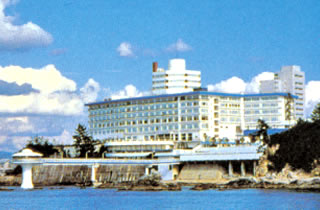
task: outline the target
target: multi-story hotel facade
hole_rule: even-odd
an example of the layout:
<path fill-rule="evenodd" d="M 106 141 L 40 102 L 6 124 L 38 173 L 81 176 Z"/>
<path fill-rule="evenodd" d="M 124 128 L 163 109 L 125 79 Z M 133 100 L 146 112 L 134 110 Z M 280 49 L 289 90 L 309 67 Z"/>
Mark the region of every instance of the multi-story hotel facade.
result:
<path fill-rule="evenodd" d="M 242 136 L 245 129 L 256 129 L 258 119 L 264 120 L 271 128 L 287 128 L 295 124 L 296 118 L 293 114 L 294 99 L 298 97 L 283 93 L 255 94 L 248 95 L 220 93 L 203 91 L 196 91 L 194 92 L 150 96 L 115 100 L 109 100 L 87 104 L 89 112 L 89 129 L 92 136 L 97 139 L 114 141 L 114 140 L 137 141 L 163 140 L 178 141 L 205 141 L 211 138 L 227 138 L 231 140 L 239 139 Z"/>

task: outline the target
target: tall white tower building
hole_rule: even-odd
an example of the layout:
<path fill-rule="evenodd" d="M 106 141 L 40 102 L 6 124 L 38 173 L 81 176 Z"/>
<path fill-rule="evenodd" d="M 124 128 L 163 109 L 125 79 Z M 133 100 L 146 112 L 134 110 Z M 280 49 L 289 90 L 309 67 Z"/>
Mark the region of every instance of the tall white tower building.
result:
<path fill-rule="evenodd" d="M 281 68 L 280 72 L 274 74 L 274 80 L 269 80 L 261 81 L 260 86 L 260 92 L 262 93 L 266 93 L 285 92 L 290 93 L 299 97 L 295 102 L 294 104 L 294 108 L 295 114 L 297 118 L 304 118 L 304 114 L 305 92 L 305 74 L 302 70 L 301 72 L 300 66 L 294 66 L 296 65 L 291 66 L 285 66 Z"/>
<path fill-rule="evenodd" d="M 192 70 L 186 70 L 186 63 L 184 59 L 171 59 L 168 66 L 168 70 L 164 70 L 163 68 L 158 68 L 158 63 L 156 62 L 153 63 L 152 84 L 152 92 L 154 95 L 167 94 L 176 93 L 189 92 L 201 87 L 201 72 Z"/>

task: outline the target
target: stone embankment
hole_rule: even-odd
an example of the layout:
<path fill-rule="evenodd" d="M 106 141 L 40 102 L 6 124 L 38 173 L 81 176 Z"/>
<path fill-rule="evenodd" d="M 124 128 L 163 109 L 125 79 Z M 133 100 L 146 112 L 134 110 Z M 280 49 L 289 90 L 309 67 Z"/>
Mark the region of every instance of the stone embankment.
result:
<path fill-rule="evenodd" d="M 58 166 L 37 166 L 33 167 L 33 183 L 37 186 L 67 185 L 89 185 L 91 182 L 91 172 L 92 168 L 87 166 L 65 166 L 62 165 Z M 101 183 L 112 182 L 128 182 L 137 180 L 144 175 L 145 171 L 144 166 L 136 166 L 126 165 L 128 166 L 120 165 L 105 165 L 97 167 L 96 172 L 96 180 Z"/>
<path fill-rule="evenodd" d="M 191 189 L 194 190 L 204 190 L 215 189 L 219 190 L 238 189 L 247 189 L 251 188 L 264 189 L 288 189 L 292 190 L 313 191 L 320 192 L 320 178 L 313 178 L 294 180 L 290 181 L 274 180 L 262 178 L 261 179 L 249 178 L 239 178 L 228 181 L 224 183 L 203 183 L 194 185 Z"/>
<path fill-rule="evenodd" d="M 0 186 L 20 186 L 21 184 L 21 175 L 17 176 L 11 175 L 9 176 L 0 176 Z"/>
<path fill-rule="evenodd" d="M 144 176 L 143 176 L 136 181 L 131 182 L 113 183 L 115 182 L 111 183 L 98 184 L 94 187 L 100 189 L 107 188 L 115 188 L 119 190 L 120 191 L 181 191 L 181 187 L 179 184 L 175 183 L 165 183 L 161 181 L 161 177 L 158 173 L 153 171 L 150 175 Z"/>

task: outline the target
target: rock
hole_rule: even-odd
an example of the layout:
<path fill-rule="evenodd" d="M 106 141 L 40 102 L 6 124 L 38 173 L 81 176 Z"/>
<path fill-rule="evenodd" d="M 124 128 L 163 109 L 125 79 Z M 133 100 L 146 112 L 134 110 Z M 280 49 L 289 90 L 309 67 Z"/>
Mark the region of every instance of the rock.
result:
<path fill-rule="evenodd" d="M 291 171 L 289 171 L 287 177 L 289 179 L 295 179 L 298 177 Z"/>
<path fill-rule="evenodd" d="M 251 188 L 253 187 L 258 183 L 256 179 L 254 178 L 237 178 L 239 179 L 232 180 L 225 184 L 225 185 L 229 187 L 240 188 Z"/>
<path fill-rule="evenodd" d="M 157 172 L 156 171 L 152 171 L 150 175 L 146 175 L 141 177 L 142 178 L 139 178 L 136 184 L 138 185 L 155 186 L 159 186 L 160 184 L 161 179 L 161 175 Z"/>
<path fill-rule="evenodd" d="M 264 178 L 267 179 L 272 180 L 273 178 L 271 173 L 267 173 Z"/>
<path fill-rule="evenodd" d="M 316 177 L 312 178 L 306 179 L 301 179 L 297 180 L 297 185 L 304 185 L 302 184 L 307 185 L 316 185 L 320 184 L 320 178 Z"/>
<path fill-rule="evenodd" d="M 13 176 L 9 175 L 11 176 L 1 176 L 0 179 L 0 186 L 20 186 L 21 184 L 21 176 Z"/>
<path fill-rule="evenodd" d="M 13 189 L 5 188 L 0 187 L 0 191 L 13 191 Z"/>
<path fill-rule="evenodd" d="M 198 184 L 194 186 L 190 189 L 193 190 L 199 191 L 213 189 L 214 188 L 212 184 Z"/>
<path fill-rule="evenodd" d="M 181 186 L 177 184 L 167 184 L 161 183 L 157 186 L 147 185 L 137 185 L 135 184 L 118 187 L 118 191 L 181 191 Z"/>

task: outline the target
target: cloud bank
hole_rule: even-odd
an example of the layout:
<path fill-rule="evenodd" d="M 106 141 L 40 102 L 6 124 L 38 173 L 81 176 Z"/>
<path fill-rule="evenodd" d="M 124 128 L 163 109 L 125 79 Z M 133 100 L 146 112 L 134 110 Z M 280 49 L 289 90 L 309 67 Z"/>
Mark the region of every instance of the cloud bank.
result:
<path fill-rule="evenodd" d="M 0 67 L 0 118 L 1 122 L 0 129 L 0 150 L 7 151 L 15 151 L 23 147 L 30 138 L 36 135 L 43 136 L 50 139 L 54 139 L 58 142 L 71 143 L 73 140 L 70 130 L 74 130 L 78 123 L 85 123 L 87 120 L 86 110 L 83 104 L 97 100 L 100 85 L 94 79 L 90 78 L 84 86 L 79 89 L 74 81 L 62 75 L 60 71 L 53 65 L 47 65 L 40 69 L 26 68 L 15 66 Z"/>
<path fill-rule="evenodd" d="M 0 84 L 6 84 L 7 93 L 2 91 L 4 93 L 0 95 L 0 113 L 17 113 L 40 114 L 50 114 L 73 115 L 83 113 L 83 105 L 82 96 L 76 93 L 76 83 L 73 81 L 65 77 L 52 65 L 48 65 L 40 69 L 24 68 L 17 66 L 0 67 Z M 13 90 L 17 85 L 21 87 L 26 87 L 25 91 L 30 93 L 22 95 L 18 93 L 15 95 L 12 94 Z M 83 89 L 84 94 L 89 86 L 84 86 Z M 35 91 L 29 91 L 30 88 Z M 91 83 L 92 79 L 87 82 Z M 0 87 L 1 90 L 5 89 Z M 11 88 L 9 87 L 11 83 Z"/>
<path fill-rule="evenodd" d="M 274 73 L 270 72 L 263 72 L 252 78 L 251 82 L 246 82 L 242 79 L 238 77 L 232 77 L 228 79 L 215 84 L 211 84 L 207 86 L 208 90 L 211 91 L 219 92 L 232 93 L 259 93 L 259 89 L 260 81 L 265 80 L 269 80 L 273 79 L 274 75 Z"/>
<path fill-rule="evenodd" d="M 145 96 L 151 94 L 148 92 L 142 92 L 137 89 L 134 85 L 130 84 L 128 85 L 126 85 L 123 90 L 121 90 L 111 93 L 110 98 L 116 100 L 116 99 L 120 99 L 134 97 L 138 97 Z"/>
<path fill-rule="evenodd" d="M 0 0 L 0 50 L 10 50 L 27 49 L 35 47 L 42 47 L 51 44 L 53 40 L 52 35 L 44 30 L 39 26 L 31 22 L 27 22 L 26 24 L 20 25 L 15 25 L 14 23 L 15 17 L 10 16 L 6 16 L 5 12 L 5 8 L 11 5 L 16 3 L 16 1 L 10 0 Z"/>

